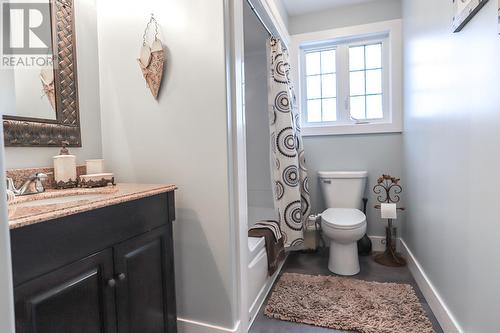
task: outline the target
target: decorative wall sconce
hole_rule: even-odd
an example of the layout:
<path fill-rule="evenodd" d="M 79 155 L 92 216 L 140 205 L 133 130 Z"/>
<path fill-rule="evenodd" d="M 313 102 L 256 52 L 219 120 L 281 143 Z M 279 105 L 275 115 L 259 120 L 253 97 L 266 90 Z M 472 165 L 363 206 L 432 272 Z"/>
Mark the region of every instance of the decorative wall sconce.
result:
<path fill-rule="evenodd" d="M 146 26 L 143 36 L 143 41 L 138 61 L 145 80 L 154 98 L 157 99 L 162 80 L 165 60 L 165 53 L 162 42 L 158 37 L 158 32 L 159 26 L 153 14 L 151 14 L 151 18 Z M 154 41 L 149 45 L 147 41 L 148 34 L 150 27 L 153 23 L 155 30 Z"/>

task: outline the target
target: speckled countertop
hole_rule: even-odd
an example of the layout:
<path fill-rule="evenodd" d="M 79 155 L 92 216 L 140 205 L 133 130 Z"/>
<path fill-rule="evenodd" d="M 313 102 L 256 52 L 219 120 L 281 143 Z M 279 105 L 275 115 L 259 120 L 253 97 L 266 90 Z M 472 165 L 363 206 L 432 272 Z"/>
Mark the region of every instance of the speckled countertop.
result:
<path fill-rule="evenodd" d="M 91 210 L 121 203 L 175 190 L 178 187 L 171 185 L 130 184 L 123 183 L 103 188 L 85 189 L 49 190 L 43 193 L 18 197 L 9 203 L 9 225 L 10 229 L 14 229 L 58 218 Z"/>

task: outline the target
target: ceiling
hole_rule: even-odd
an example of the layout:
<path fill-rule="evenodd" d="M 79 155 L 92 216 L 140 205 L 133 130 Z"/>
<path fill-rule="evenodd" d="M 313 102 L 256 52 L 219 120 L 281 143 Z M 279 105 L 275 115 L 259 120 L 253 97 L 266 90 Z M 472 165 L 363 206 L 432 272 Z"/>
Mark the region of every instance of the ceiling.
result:
<path fill-rule="evenodd" d="M 288 12 L 289 16 L 293 16 L 335 8 L 339 7 L 352 5 L 369 2 L 376 1 L 378 0 L 282 0 L 284 5 Z"/>

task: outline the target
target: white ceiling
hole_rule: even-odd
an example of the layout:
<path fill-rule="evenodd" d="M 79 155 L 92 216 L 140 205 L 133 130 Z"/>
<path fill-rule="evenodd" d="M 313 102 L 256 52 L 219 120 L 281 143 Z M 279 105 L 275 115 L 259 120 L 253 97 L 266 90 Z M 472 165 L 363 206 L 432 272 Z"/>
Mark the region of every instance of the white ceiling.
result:
<path fill-rule="evenodd" d="M 289 16 L 293 16 L 330 9 L 339 7 L 352 5 L 369 2 L 376 1 L 378 0 L 282 0 L 284 5 L 288 12 Z"/>

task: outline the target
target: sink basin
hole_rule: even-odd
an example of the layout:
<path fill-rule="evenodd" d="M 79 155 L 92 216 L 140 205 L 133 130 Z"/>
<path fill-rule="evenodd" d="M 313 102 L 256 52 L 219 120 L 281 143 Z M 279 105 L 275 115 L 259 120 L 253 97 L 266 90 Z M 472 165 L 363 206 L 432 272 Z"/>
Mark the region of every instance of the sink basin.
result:
<path fill-rule="evenodd" d="M 9 219 L 25 217 L 31 215 L 41 214 L 51 210 L 68 208 L 107 198 L 106 196 L 116 192 L 118 188 L 112 187 L 102 187 L 104 188 L 85 189 L 49 190 L 43 193 L 16 197 L 13 201 L 9 202 L 8 208 L 9 214 Z"/>
<path fill-rule="evenodd" d="M 39 199 L 28 201 L 17 203 L 13 203 L 18 207 L 32 207 L 49 205 L 58 204 L 63 204 L 70 203 L 78 201 L 89 201 L 98 199 L 103 197 L 105 194 L 82 194 L 78 195 L 76 194 L 74 195 L 64 196 L 47 198 L 45 199 Z"/>
<path fill-rule="evenodd" d="M 36 206 L 52 204 L 66 203 L 83 200 L 92 200 L 97 199 L 107 194 L 111 194 L 117 191 L 116 187 L 110 187 L 94 188 L 92 189 L 78 188 L 62 190 L 49 190 L 43 193 L 21 196 L 17 196 L 13 201 L 9 202 L 9 205 L 24 206 Z"/>

